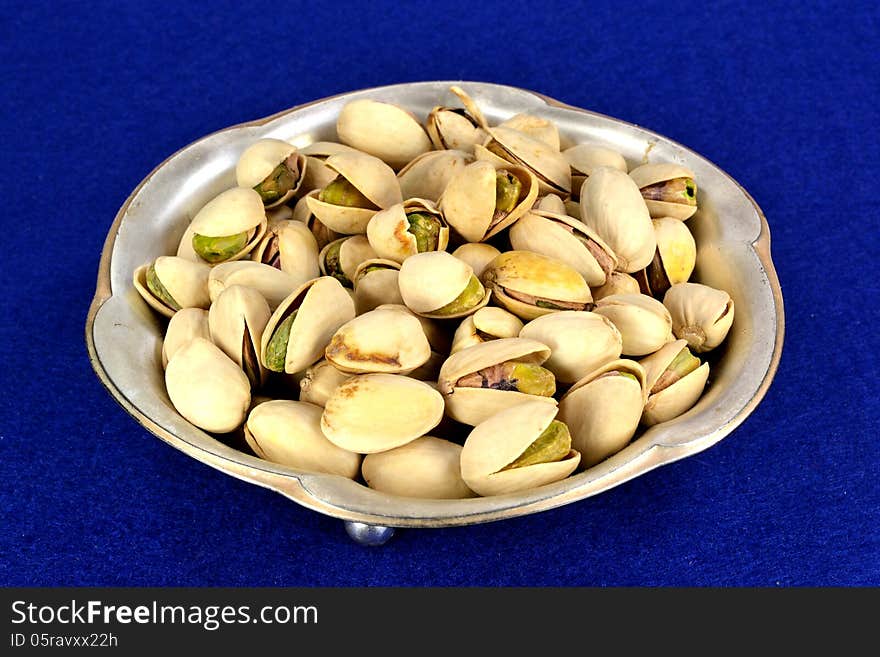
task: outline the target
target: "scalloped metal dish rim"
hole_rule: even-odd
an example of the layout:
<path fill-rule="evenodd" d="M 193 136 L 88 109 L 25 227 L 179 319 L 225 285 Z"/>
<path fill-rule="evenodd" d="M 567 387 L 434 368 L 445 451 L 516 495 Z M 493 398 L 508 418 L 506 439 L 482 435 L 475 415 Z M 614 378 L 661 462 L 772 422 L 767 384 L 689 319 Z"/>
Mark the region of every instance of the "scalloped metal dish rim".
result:
<path fill-rule="evenodd" d="M 364 512 L 333 504 L 315 494 L 309 487 L 309 479 L 329 475 L 299 472 L 243 454 L 236 460 L 211 452 L 160 427 L 131 402 L 110 378 L 98 356 L 93 335 L 95 318 L 103 305 L 112 295 L 110 273 L 112 252 L 121 222 L 130 204 L 145 184 L 170 160 L 193 145 L 217 134 L 246 127 L 258 127 L 287 114 L 352 93 L 346 92 L 293 107 L 263 118 L 227 127 L 204 136 L 180 149 L 154 168 L 131 193 L 119 210 L 109 230 L 101 253 L 95 294 L 91 302 L 86 319 L 85 336 L 90 362 L 101 382 L 115 400 L 143 427 L 161 439 L 190 456 L 231 476 L 278 492 L 312 510 L 344 520 L 394 527 L 445 527 L 490 522 L 547 510 L 598 494 L 658 467 L 703 451 L 726 437 L 752 413 L 766 393 L 778 369 L 784 338 L 784 312 L 781 288 L 770 254 L 770 232 L 764 213 L 747 191 L 728 174 L 712 163 L 713 167 L 729 179 L 753 205 L 761 224 L 760 234 L 751 245 L 767 275 L 774 301 L 777 327 L 773 352 L 759 388 L 735 416 L 712 432 L 689 442 L 675 445 L 649 443 L 627 460 L 561 493 L 549 493 L 521 504 L 493 509 L 460 507 L 456 513 L 418 516 L 396 516 Z M 699 156 L 692 150 L 662 135 L 625 121 L 566 104 L 534 91 L 510 87 L 537 97 L 549 105 L 603 118 L 635 128 Z M 493 497 L 465 501 L 451 500 L 442 502 L 454 503 L 488 501 Z M 485 83 L 454 81 L 440 84 L 489 84 Z M 387 89 L 403 85 L 391 85 L 356 91 Z"/>

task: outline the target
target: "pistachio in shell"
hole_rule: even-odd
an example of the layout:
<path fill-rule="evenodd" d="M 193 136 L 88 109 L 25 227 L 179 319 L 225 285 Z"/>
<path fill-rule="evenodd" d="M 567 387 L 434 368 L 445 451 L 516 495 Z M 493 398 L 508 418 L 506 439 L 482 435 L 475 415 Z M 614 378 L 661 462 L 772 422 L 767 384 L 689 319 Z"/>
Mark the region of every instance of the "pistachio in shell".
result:
<path fill-rule="evenodd" d="M 307 402 L 323 408 L 335 388 L 350 377 L 350 373 L 342 372 L 325 359 L 323 359 L 306 369 L 299 383 L 300 392 L 299 397 L 300 401 Z"/>
<path fill-rule="evenodd" d="M 685 339 L 692 350 L 699 353 L 705 352 L 715 348 L 724 341 L 732 325 L 734 317 L 734 302 L 727 292 L 700 283 L 680 283 L 670 287 L 664 296 L 663 303 L 671 316 L 672 330 L 676 338 Z"/>
<path fill-rule="evenodd" d="M 628 356 L 642 356 L 652 353 L 674 339 L 672 331 L 672 320 L 668 311 L 658 300 L 643 294 L 624 294 L 605 297 L 597 303 L 594 312 L 606 317 L 614 323 L 622 337 L 622 353 Z"/>
<path fill-rule="evenodd" d="M 467 109 L 442 106 L 435 106 L 428 114 L 425 125 L 426 131 L 434 147 L 439 150 L 456 150 L 471 153 L 476 144 L 482 144 L 489 136 L 481 127 L 478 120 L 469 113 Z"/>
<path fill-rule="evenodd" d="M 298 192 L 301 201 L 304 196 L 310 192 L 322 189 L 339 175 L 335 171 L 326 167 L 325 162 L 330 156 L 345 152 L 356 152 L 358 150 L 346 145 L 335 142 L 319 141 L 303 147 L 298 151 L 307 159 L 303 179 Z"/>
<path fill-rule="evenodd" d="M 657 245 L 653 260 L 646 268 L 635 275 L 642 293 L 656 297 L 662 297 L 671 285 L 688 281 L 694 269 L 696 260 L 696 244 L 686 224 L 678 219 L 664 217 L 653 220 Z"/>
<path fill-rule="evenodd" d="M 344 287 L 352 288 L 356 270 L 361 263 L 378 257 L 366 236 L 362 235 L 343 236 L 324 247 L 318 255 L 318 263 L 321 273 L 326 276 L 331 276 L 340 282 Z"/>
<path fill-rule="evenodd" d="M 709 363 L 701 363 L 700 359 L 691 353 L 686 341 L 680 339 L 665 345 L 656 352 L 639 361 L 645 371 L 647 399 L 642 416 L 642 425 L 650 426 L 676 418 L 691 408 L 701 396 L 709 376 Z"/>
<path fill-rule="evenodd" d="M 259 194 L 251 188 L 235 187 L 219 194 L 199 210 L 185 232 L 178 247 L 177 255 L 184 258 L 214 264 L 244 258 L 259 243 L 266 231 L 268 222 L 263 202 Z"/>
<path fill-rule="evenodd" d="M 474 493 L 467 487 L 461 476 L 460 464 L 461 446 L 443 439 L 431 436 L 423 436 L 401 446 L 383 452 L 369 454 L 364 458 L 361 469 L 365 481 L 369 487 L 385 493 L 407 497 L 435 499 L 458 499 L 474 497 Z"/>
<path fill-rule="evenodd" d="M 452 255 L 470 265 L 473 271 L 473 275 L 481 278 L 483 272 L 490 262 L 501 253 L 498 249 L 490 244 L 482 242 L 475 243 L 466 243 L 461 245 L 452 252 Z"/>
<path fill-rule="evenodd" d="M 210 340 L 210 332 L 208 322 L 208 311 L 200 308 L 185 308 L 174 313 L 169 322 L 164 336 L 161 355 L 163 368 L 167 367 L 168 361 L 180 348 L 195 338 L 199 337 Z"/>
<path fill-rule="evenodd" d="M 672 163 L 644 164 L 632 170 L 629 174 L 638 187 L 652 217 L 671 217 L 685 221 L 697 211 L 697 188 L 693 171 L 686 167 Z"/>
<path fill-rule="evenodd" d="M 307 226 L 300 222 L 286 219 L 277 222 L 269 227 L 264 237 L 251 254 L 252 260 L 266 264 L 286 272 L 302 282 L 319 276 L 318 249 L 317 241 Z"/>
<path fill-rule="evenodd" d="M 238 285 L 233 285 L 224 289 L 212 304 L 209 313 L 209 327 L 212 341 L 243 370 L 255 389 L 264 383 L 267 373 L 261 364 L 259 354 L 262 334 L 271 315 L 269 305 L 259 292 L 252 288 Z"/>
<path fill-rule="evenodd" d="M 451 178 L 468 164 L 473 161 L 473 157 L 460 150 L 442 150 L 425 153 L 415 158 L 397 173 L 403 199 L 417 198 L 426 199 L 437 203 Z"/>
<path fill-rule="evenodd" d="M 462 317 L 474 312 L 488 303 L 490 294 L 473 274 L 472 268 L 464 262 L 444 251 L 431 251 L 410 256 L 402 263 L 398 280 L 401 295 L 406 306 L 418 315 L 445 319 Z"/>
<path fill-rule="evenodd" d="M 378 158 L 395 168 L 400 168 L 422 153 L 430 151 L 432 147 L 430 139 L 414 116 L 408 111 L 398 105 L 366 99 L 347 102 L 341 110 L 337 119 L 337 133 L 341 142 Z"/>
<path fill-rule="evenodd" d="M 565 202 L 561 197 L 556 194 L 551 193 L 542 196 L 537 199 L 533 208 L 533 210 L 541 210 L 560 215 L 565 215 L 567 214 Z"/>
<path fill-rule="evenodd" d="M 445 250 L 449 237 L 449 229 L 442 215 L 433 202 L 425 199 L 409 199 L 401 203 L 376 213 L 369 221 L 366 232 L 369 243 L 380 258 L 402 262 L 407 258 L 418 253 Z"/>
<path fill-rule="evenodd" d="M 322 250 L 326 245 L 335 240 L 343 237 L 343 234 L 335 231 L 323 224 L 310 210 L 308 204 L 307 196 L 314 198 L 320 194 L 320 189 L 315 189 L 298 199 L 292 211 L 292 219 L 305 224 L 315 238 L 318 250 Z"/>
<path fill-rule="evenodd" d="M 568 195 L 571 190 L 571 172 L 569 164 L 560 152 L 544 142 L 516 129 L 501 126 L 488 129 L 491 138 L 484 146 L 476 145 L 474 151 L 478 161 L 489 161 L 502 168 L 505 163 L 521 166 L 535 176 L 541 194 L 554 193 Z"/>
<path fill-rule="evenodd" d="M 595 303 L 606 297 L 618 294 L 636 294 L 640 293 L 640 284 L 632 275 L 621 272 L 615 271 L 610 273 L 605 284 L 598 287 L 591 288 L 591 292 Z"/>
<path fill-rule="evenodd" d="M 572 173 L 572 194 L 578 196 L 584 181 L 596 168 L 604 166 L 614 168 L 626 173 L 628 168 L 625 160 L 621 154 L 610 148 L 592 144 L 578 144 L 563 151 L 563 155 L 569 163 Z"/>
<path fill-rule="evenodd" d="M 306 167 L 306 158 L 298 153 L 296 147 L 282 140 L 267 138 L 254 142 L 241 155 L 236 166 L 236 180 L 238 186 L 253 189 L 259 194 L 265 207 L 270 208 L 283 204 L 295 194 L 302 182 Z"/>
<path fill-rule="evenodd" d="M 501 338 L 511 338 L 519 336 L 523 326 L 523 322 L 513 314 L 501 308 L 488 306 L 477 311 L 464 319 L 456 330 L 452 340 L 451 354 L 468 347 Z"/>
<path fill-rule="evenodd" d="M 175 256 L 160 256 L 150 264 L 146 264 L 136 269 L 133 274 L 133 283 L 136 290 L 149 306 L 164 316 L 170 318 L 179 309 L 192 307 L 207 309 L 211 303 L 208 291 L 208 280 L 211 269 L 208 265 Z"/>
<path fill-rule="evenodd" d="M 356 310 L 359 315 L 372 310 L 384 304 L 403 304 L 403 300 L 399 290 L 398 278 L 399 278 L 400 263 L 395 261 L 376 258 L 371 258 L 360 263 L 356 269 L 353 280 L 354 288 L 354 298 Z"/>
<path fill-rule="evenodd" d="M 558 129 L 555 123 L 545 118 L 525 113 L 519 113 L 507 119 L 497 126 L 502 128 L 515 130 L 524 134 L 547 145 L 551 149 L 555 151 L 560 151 L 560 137 Z"/>
<path fill-rule="evenodd" d="M 288 296 L 296 289 L 310 279 L 297 276 L 265 264 L 248 260 L 240 260 L 220 264 L 211 268 L 208 279 L 208 291 L 212 304 L 226 288 L 237 285 L 252 288 L 259 292 L 273 310 Z"/>

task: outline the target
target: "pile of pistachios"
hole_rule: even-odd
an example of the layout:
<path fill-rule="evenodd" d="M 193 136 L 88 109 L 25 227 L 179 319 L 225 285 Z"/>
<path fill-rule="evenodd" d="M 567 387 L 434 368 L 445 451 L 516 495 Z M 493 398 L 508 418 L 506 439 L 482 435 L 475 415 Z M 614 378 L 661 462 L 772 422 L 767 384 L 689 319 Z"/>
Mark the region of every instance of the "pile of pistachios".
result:
<path fill-rule="evenodd" d="M 278 139 L 260 139 L 241 152 L 236 168 L 237 186 L 214 197 L 191 220 L 174 255 L 160 257 L 134 271 L 134 286 L 149 306 L 169 320 L 161 352 L 169 401 L 186 420 L 225 441 L 235 436 L 258 457 L 300 470 L 340 475 L 393 495 L 443 499 L 511 493 L 557 481 L 611 457 L 637 438 L 642 428 L 668 421 L 690 410 L 704 391 L 711 367 L 700 356 L 723 342 L 733 322 L 735 306 L 726 292 L 690 281 L 698 250 L 686 222 L 698 209 L 694 172 L 675 163 L 645 163 L 630 170 L 622 155 L 598 143 L 561 148 L 558 127 L 540 116 L 520 114 L 491 127 L 474 100 L 458 87 L 450 88 L 458 106 L 433 108 L 423 122 L 404 107 L 363 98 L 345 104 L 338 115 L 338 142 L 319 142 L 300 148 Z"/>

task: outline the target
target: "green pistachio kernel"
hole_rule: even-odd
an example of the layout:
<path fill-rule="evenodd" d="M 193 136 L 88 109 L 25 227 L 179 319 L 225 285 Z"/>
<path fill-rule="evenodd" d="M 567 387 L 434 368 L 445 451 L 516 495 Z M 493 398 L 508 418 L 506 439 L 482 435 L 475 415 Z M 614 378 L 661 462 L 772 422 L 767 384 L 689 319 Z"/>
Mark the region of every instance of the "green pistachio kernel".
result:
<path fill-rule="evenodd" d="M 641 189 L 642 196 L 647 200 L 651 200 L 685 204 L 686 205 L 695 206 L 697 202 L 696 198 L 697 190 L 695 181 L 691 178 L 682 177 L 656 183 L 645 187 Z"/>
<path fill-rule="evenodd" d="M 503 364 L 502 368 L 503 376 L 510 384 L 509 389 L 528 394 L 548 397 L 553 395 L 556 390 L 556 380 L 552 372 L 536 364 L 513 361 L 508 361 Z"/>
<path fill-rule="evenodd" d="M 286 194 L 295 186 L 298 177 L 298 173 L 295 156 L 281 163 L 262 181 L 253 188 L 258 193 L 265 204 L 269 204 L 275 202 Z M 292 159 L 293 168 L 289 167 Z"/>
<path fill-rule="evenodd" d="M 210 263 L 218 263 L 229 259 L 243 249 L 246 245 L 248 241 L 248 231 L 232 235 L 212 237 L 197 234 L 193 234 L 192 241 L 192 245 L 195 252 L 204 260 Z"/>
<path fill-rule="evenodd" d="M 181 309 L 180 305 L 170 294 L 159 279 L 156 273 L 154 264 L 149 266 L 146 275 L 146 283 L 149 290 L 154 296 L 167 306 L 176 311 Z"/>
<path fill-rule="evenodd" d="M 637 383 L 639 383 L 638 379 L 634 374 L 627 372 L 618 371 L 618 374 L 623 377 L 629 378 Z"/>
<path fill-rule="evenodd" d="M 344 239 L 330 245 L 324 255 L 324 266 L 326 274 L 336 279 L 344 286 L 350 288 L 354 286 L 348 278 L 342 269 L 340 259 L 340 252 Z"/>
<path fill-rule="evenodd" d="M 540 308 L 555 310 L 564 310 L 565 308 L 550 301 L 542 299 L 538 299 L 535 301 L 535 305 Z"/>
<path fill-rule="evenodd" d="M 415 212 L 406 215 L 409 225 L 408 231 L 415 236 L 417 245 L 417 251 L 420 253 L 437 250 L 439 242 L 439 234 L 441 227 L 441 223 L 435 216 L 428 214 Z"/>
<path fill-rule="evenodd" d="M 702 363 L 698 357 L 693 356 L 688 347 L 686 346 L 677 354 L 670 364 L 657 380 L 651 390 L 651 394 L 655 394 L 672 385 L 700 367 Z"/>
<path fill-rule="evenodd" d="M 264 365 L 269 369 L 276 372 L 283 372 L 285 368 L 286 355 L 288 344 L 290 337 L 290 331 L 298 311 L 295 311 L 278 324 L 267 346 Z"/>
<path fill-rule="evenodd" d="M 502 471 L 544 463 L 550 463 L 559 461 L 567 457 L 571 449 L 571 435 L 566 425 L 561 421 L 553 420 L 537 439 L 527 447 L 525 451 L 514 461 L 502 469 Z"/>
<path fill-rule="evenodd" d="M 366 197 L 349 181 L 340 175 L 321 190 L 318 197 L 320 201 L 330 204 L 348 207 L 367 209 L 374 209 L 377 207 Z"/>
<path fill-rule="evenodd" d="M 496 172 L 496 204 L 492 224 L 497 223 L 505 218 L 517 205 L 522 189 L 522 183 L 517 177 L 503 169 Z"/>
<path fill-rule="evenodd" d="M 481 301 L 485 294 L 485 289 L 477 277 L 472 275 L 465 289 L 454 300 L 431 313 L 441 315 L 451 315 L 463 312 L 475 306 Z"/>

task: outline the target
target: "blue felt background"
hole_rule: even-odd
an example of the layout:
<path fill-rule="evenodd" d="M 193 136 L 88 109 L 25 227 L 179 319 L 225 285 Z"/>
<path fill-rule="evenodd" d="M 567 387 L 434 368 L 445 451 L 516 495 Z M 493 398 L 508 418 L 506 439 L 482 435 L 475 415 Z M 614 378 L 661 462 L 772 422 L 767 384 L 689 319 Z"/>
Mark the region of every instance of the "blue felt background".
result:
<path fill-rule="evenodd" d="M 7 3 L 0 19 L 0 154 L 3 240 L 0 329 L 0 585 L 538 585 L 880 585 L 880 440 L 878 436 L 878 146 L 878 14 L 872 3 L 649 3 L 506 2 L 270 3 L 246 9 L 235 3 Z M 751 192 L 771 222 L 774 256 L 786 299 L 787 333 L 781 367 L 769 394 L 743 426 L 715 447 L 578 504 L 502 523 L 437 531 L 403 531 L 384 549 L 361 549 L 347 538 L 340 523 L 210 469 L 162 443 L 137 425 L 102 388 L 88 363 L 82 332 L 103 239 L 117 209 L 142 178 L 169 154 L 206 133 L 330 94 L 376 85 L 430 79 L 484 80 L 516 85 L 651 128 L 691 147 L 721 166 Z"/>

